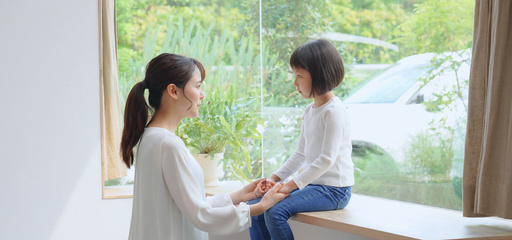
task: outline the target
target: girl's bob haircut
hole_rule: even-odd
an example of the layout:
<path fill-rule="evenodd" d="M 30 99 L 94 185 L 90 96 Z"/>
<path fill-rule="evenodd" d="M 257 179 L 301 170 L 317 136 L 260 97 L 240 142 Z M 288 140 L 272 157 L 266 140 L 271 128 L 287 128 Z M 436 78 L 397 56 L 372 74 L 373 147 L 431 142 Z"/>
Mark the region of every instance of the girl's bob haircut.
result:
<path fill-rule="evenodd" d="M 340 54 L 334 45 L 326 39 L 318 39 L 306 43 L 298 47 L 292 54 L 290 58 L 290 66 L 293 68 L 301 68 L 308 71 L 310 73 L 312 80 L 312 89 L 311 94 L 312 96 L 325 94 L 327 92 L 332 90 L 338 86 L 343 80 L 345 72 L 342 59 Z"/>

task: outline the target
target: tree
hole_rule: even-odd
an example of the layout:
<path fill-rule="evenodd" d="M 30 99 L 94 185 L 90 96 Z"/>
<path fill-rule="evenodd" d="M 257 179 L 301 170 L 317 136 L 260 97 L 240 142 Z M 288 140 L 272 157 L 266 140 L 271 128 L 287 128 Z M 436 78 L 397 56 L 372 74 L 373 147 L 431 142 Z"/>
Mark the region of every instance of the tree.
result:
<path fill-rule="evenodd" d="M 371 38 L 389 42 L 393 39 L 392 33 L 398 25 L 406 21 L 411 12 L 407 12 L 402 4 L 398 4 L 394 1 L 381 0 L 365 1 L 333 0 L 335 1 L 329 1 L 329 14 L 326 16 L 332 24 L 332 30 L 336 32 Z M 354 63 L 362 64 L 367 63 L 373 64 L 378 63 L 392 63 L 398 59 L 397 52 L 377 46 L 358 43 L 345 43 L 345 51 L 349 51 L 354 58 Z"/>
<path fill-rule="evenodd" d="M 474 1 L 470 0 L 454 0 L 450 1 L 442 0 L 428 0 L 415 5 L 414 13 L 407 21 L 400 25 L 395 34 L 395 41 L 402 46 L 400 53 L 402 57 L 417 53 L 430 52 L 438 53 L 449 52 L 470 48 L 472 43 L 473 18 L 474 12 Z"/>

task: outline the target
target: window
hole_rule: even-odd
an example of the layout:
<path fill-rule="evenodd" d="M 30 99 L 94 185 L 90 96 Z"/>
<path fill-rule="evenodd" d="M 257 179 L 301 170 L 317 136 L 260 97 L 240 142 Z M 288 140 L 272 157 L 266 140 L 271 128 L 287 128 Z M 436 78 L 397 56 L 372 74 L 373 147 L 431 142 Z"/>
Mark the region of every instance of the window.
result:
<path fill-rule="evenodd" d="M 148 0 L 130 1 L 116 0 L 117 15 L 120 103 L 124 104 L 126 95 L 134 83 L 143 80 L 145 64 L 159 52 L 172 52 L 193 57 L 201 61 L 207 68 L 205 91 L 207 96 L 246 102 L 242 106 L 266 120 L 265 129 L 258 128 L 265 138 L 247 140 L 250 165 L 233 164 L 233 159 L 244 158 L 234 149 L 226 146 L 224 169 L 223 180 L 269 176 L 294 152 L 299 134 L 303 109 L 310 101 L 302 99 L 296 92 L 288 63 L 290 55 L 296 47 L 312 38 L 326 38 L 333 42 L 342 55 L 347 71 L 343 82 L 334 92 L 345 102 L 352 116 L 353 128 L 353 159 L 356 169 L 356 183 L 352 191 L 357 193 L 453 209 L 461 210 L 461 181 L 466 109 L 465 104 L 470 58 L 468 49 L 471 45 L 474 7 L 470 0 L 442 1 L 390 0 L 367 0 L 363 1 L 327 0 L 298 1 L 278 0 L 247 1 L 227 0 L 206 1 L 200 0 L 176 1 Z M 132 183 L 133 170 L 128 170 L 128 177 L 107 181 L 106 185 L 120 185 Z"/>

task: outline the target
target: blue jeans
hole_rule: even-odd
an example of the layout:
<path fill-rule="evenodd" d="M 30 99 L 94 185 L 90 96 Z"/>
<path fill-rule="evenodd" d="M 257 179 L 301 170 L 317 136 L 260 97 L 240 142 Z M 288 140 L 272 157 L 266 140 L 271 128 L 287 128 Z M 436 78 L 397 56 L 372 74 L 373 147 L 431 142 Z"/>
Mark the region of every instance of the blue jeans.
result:
<path fill-rule="evenodd" d="M 267 239 L 281 240 L 294 239 L 293 234 L 287 220 L 296 213 L 301 212 L 321 211 L 342 209 L 346 207 L 351 197 L 351 187 L 336 187 L 321 185 L 315 185 L 311 184 L 300 190 L 296 189 L 286 198 L 279 202 L 263 214 L 252 217 L 252 226 L 249 228 L 251 240 L 269 240 Z M 262 199 L 260 198 L 249 201 L 249 204 L 256 204 Z"/>

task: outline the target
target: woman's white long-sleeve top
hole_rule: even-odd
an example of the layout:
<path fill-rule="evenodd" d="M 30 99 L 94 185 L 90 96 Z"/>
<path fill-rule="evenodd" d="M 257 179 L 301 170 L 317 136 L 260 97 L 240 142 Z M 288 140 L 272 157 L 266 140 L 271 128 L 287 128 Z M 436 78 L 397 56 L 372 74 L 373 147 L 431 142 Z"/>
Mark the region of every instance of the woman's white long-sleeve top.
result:
<path fill-rule="evenodd" d="M 234 206 L 232 200 L 228 194 L 205 197 L 204 182 L 204 177 L 202 169 L 186 147 L 182 139 L 165 129 L 152 127 L 145 129 L 137 151 L 132 217 L 131 222 L 129 240 L 181 240 L 208 239 L 208 233 L 222 235 L 239 232 L 250 227 L 250 215 L 249 206 L 244 203 Z"/>

